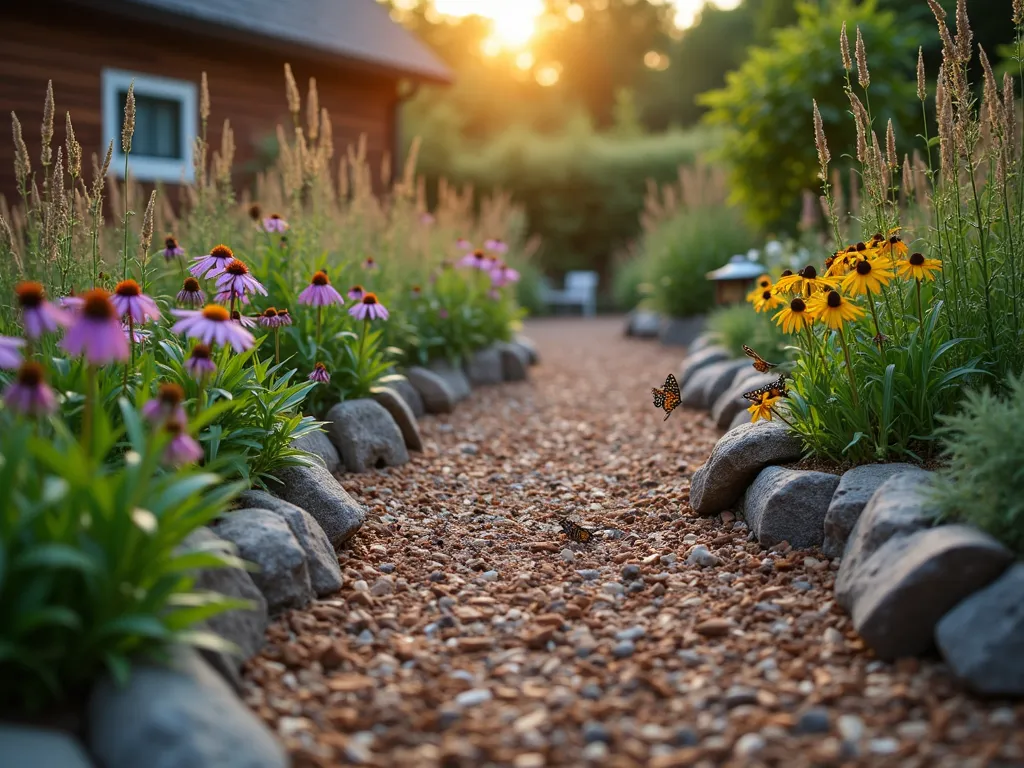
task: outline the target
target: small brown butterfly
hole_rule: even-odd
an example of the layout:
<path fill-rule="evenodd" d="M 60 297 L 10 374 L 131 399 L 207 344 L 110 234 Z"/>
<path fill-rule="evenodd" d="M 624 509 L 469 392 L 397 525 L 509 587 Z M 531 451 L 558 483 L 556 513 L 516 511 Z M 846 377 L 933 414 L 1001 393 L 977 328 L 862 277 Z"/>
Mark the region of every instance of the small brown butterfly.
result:
<path fill-rule="evenodd" d="M 655 407 L 663 409 L 666 412 L 665 421 L 674 409 L 680 405 L 681 401 L 680 391 L 677 380 L 674 375 L 670 373 L 666 379 L 662 389 L 652 388 L 653 402 Z"/>
<path fill-rule="evenodd" d="M 568 519 L 562 519 L 559 524 L 566 536 L 573 541 L 580 543 L 588 543 L 592 541 L 594 535 L 593 531 L 587 529 Z"/>
<path fill-rule="evenodd" d="M 748 346 L 744 344 L 742 348 L 746 356 L 753 360 L 753 366 L 759 373 L 767 373 L 778 365 L 765 360 L 757 353 Z"/>
<path fill-rule="evenodd" d="M 759 403 L 763 395 L 767 394 L 771 397 L 787 397 L 788 393 L 786 389 L 784 374 L 780 374 L 777 380 L 774 382 L 751 391 L 743 393 L 743 397 L 748 400 L 755 403 Z"/>

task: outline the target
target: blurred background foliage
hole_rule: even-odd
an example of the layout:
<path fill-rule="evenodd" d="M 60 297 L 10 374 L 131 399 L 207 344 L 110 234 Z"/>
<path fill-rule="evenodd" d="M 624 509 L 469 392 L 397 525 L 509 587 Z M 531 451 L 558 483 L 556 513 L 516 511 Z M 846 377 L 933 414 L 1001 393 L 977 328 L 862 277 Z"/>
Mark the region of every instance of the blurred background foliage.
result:
<path fill-rule="evenodd" d="M 379 0 L 453 68 L 457 80 L 451 87 L 423 87 L 407 102 L 401 119 L 404 142 L 423 139 L 420 166 L 428 180 L 428 196 L 442 175 L 454 183 L 508 191 L 527 211 L 529 232 L 541 237 L 537 270 L 557 281 L 569 269 L 599 270 L 607 300 L 629 309 L 651 276 L 623 254 L 638 254 L 646 238 L 641 221 L 649 180 L 660 186 L 675 181 L 680 167 L 708 160 L 729 171 L 728 201 L 739 208 L 713 214 L 715 220 L 740 227 L 724 249 L 761 235 L 795 234 L 804 189 L 815 188 L 810 99 L 819 99 L 827 132 L 836 147 L 851 146 L 841 87 L 843 72 L 837 45 L 841 20 L 863 27 L 872 79 L 872 113 L 895 121 L 900 147 L 911 147 L 919 108 L 912 84 L 917 45 L 921 45 L 929 73 L 937 72 L 941 45 L 931 13 L 923 0 L 718 0 L 701 5 L 701 0 L 514 0 L 516 5 L 537 7 L 528 27 L 507 24 L 511 0 L 491 4 L 504 19 L 466 13 L 487 5 L 477 0 Z M 1012 54 L 1011 0 L 977 0 L 969 3 L 975 40 L 995 58 Z M 693 226 L 673 225 L 681 237 L 692 237 Z M 680 259 L 692 273 L 696 254 Z M 939 0 L 951 14 L 956 0 Z"/>

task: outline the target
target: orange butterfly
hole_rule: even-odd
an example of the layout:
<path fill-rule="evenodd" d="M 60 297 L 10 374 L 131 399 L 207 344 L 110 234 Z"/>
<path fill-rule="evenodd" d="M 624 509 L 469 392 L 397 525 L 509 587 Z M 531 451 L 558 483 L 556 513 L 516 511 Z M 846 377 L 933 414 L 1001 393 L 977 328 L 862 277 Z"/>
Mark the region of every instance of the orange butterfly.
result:
<path fill-rule="evenodd" d="M 758 403 L 761 401 L 761 397 L 766 394 L 770 397 L 788 397 L 788 393 L 786 389 L 784 374 L 780 374 L 778 378 L 775 382 L 748 392 L 743 393 L 743 397 L 751 402 Z"/>
<path fill-rule="evenodd" d="M 681 401 L 680 391 L 677 380 L 674 375 L 670 373 L 667 377 L 662 389 L 652 388 L 653 402 L 655 407 L 663 409 L 666 413 L 665 421 L 674 409 L 680 405 Z"/>
<path fill-rule="evenodd" d="M 562 529 L 566 536 L 573 541 L 580 543 L 589 543 L 593 538 L 594 532 L 583 527 L 571 520 L 567 519 L 563 519 L 559 521 Z"/>
<path fill-rule="evenodd" d="M 742 348 L 746 356 L 753 360 L 753 366 L 759 373 L 767 373 L 778 365 L 765 360 L 747 345 L 742 345 Z"/>

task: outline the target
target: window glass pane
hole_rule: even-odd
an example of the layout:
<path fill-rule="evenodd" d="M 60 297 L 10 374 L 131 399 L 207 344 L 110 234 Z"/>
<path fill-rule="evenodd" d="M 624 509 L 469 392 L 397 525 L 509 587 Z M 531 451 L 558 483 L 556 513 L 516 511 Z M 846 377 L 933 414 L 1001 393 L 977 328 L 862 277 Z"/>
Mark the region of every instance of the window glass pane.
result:
<path fill-rule="evenodd" d="M 148 96 L 137 92 L 135 96 L 136 110 L 135 129 L 132 142 L 132 154 L 137 156 L 183 160 L 181 133 L 182 104 L 179 100 Z M 120 115 L 123 113 L 127 98 L 127 90 L 119 92 Z"/>

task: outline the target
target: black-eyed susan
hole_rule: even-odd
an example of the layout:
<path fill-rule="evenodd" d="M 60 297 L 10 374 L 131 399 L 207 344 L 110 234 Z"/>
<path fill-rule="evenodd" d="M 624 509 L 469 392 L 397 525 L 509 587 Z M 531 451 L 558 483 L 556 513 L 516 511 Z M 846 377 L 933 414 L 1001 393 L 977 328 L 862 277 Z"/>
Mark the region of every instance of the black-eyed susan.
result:
<path fill-rule="evenodd" d="M 897 267 L 901 276 L 914 279 L 919 281 L 923 280 L 928 281 L 934 280 L 934 273 L 942 269 L 941 261 L 936 259 L 928 259 L 922 253 L 916 252 L 910 255 L 908 259 L 897 262 Z"/>
<path fill-rule="evenodd" d="M 898 228 L 890 231 L 888 237 L 882 241 L 878 247 L 879 253 L 883 255 L 888 256 L 894 260 L 898 258 L 905 257 L 909 252 L 907 245 L 898 234 Z"/>
<path fill-rule="evenodd" d="M 808 312 L 806 302 L 799 296 L 793 298 L 787 307 L 776 314 L 773 318 L 776 324 L 780 325 L 785 333 L 798 333 L 811 324 L 814 319 Z"/>
<path fill-rule="evenodd" d="M 772 287 L 772 283 L 771 278 L 767 275 L 762 275 L 758 278 L 756 287 L 747 295 L 747 301 L 751 303 L 755 304 L 760 300 L 762 293 Z"/>
<path fill-rule="evenodd" d="M 856 320 L 865 314 L 865 310 L 853 303 L 836 290 L 830 290 L 813 296 L 808 302 L 807 311 L 814 319 L 822 322 L 831 329 L 839 329 L 846 323 Z"/>
<path fill-rule="evenodd" d="M 894 276 L 893 272 L 886 268 L 886 260 L 881 258 L 873 259 L 859 259 L 855 262 L 851 271 L 842 281 L 841 286 L 844 291 L 853 296 L 865 294 L 878 294 L 881 290 Z"/>
<path fill-rule="evenodd" d="M 773 413 L 773 407 L 781 398 L 781 396 L 773 396 L 770 392 L 765 392 L 761 396 L 759 401 L 747 408 L 748 412 L 751 413 L 751 423 L 755 423 L 760 420 L 772 421 Z"/>
<path fill-rule="evenodd" d="M 760 293 L 753 302 L 755 311 L 759 313 L 769 311 L 785 304 L 785 301 L 780 297 L 772 292 L 770 287 L 760 292 Z"/>
<path fill-rule="evenodd" d="M 837 285 L 835 279 L 819 276 L 814 266 L 808 265 L 795 274 L 783 277 L 773 286 L 772 290 L 777 293 L 786 295 L 792 293 L 809 296 L 813 293 L 833 288 Z"/>

